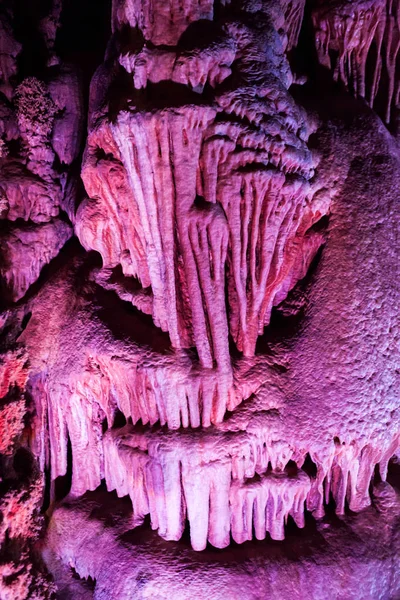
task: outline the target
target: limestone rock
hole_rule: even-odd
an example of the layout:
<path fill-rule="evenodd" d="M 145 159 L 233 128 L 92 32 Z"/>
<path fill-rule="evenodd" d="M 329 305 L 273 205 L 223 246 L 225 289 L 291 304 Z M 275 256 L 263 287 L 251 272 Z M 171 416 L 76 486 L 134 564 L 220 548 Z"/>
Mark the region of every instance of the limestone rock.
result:
<path fill-rule="evenodd" d="M 54 592 L 37 557 L 40 550 L 64 597 L 100 600 L 123 598 L 359 599 L 396 598 L 400 595 L 397 462 L 400 455 L 399 364 L 399 146 L 395 134 L 399 100 L 397 59 L 400 42 L 397 0 L 318 1 L 290 0 L 114 0 L 107 16 L 102 2 L 88 6 L 56 0 L 43 3 L 8 2 L 0 10 L 0 271 L 3 287 L 0 321 L 0 597 L 48 599 Z M 73 26 L 90 15 L 88 37 L 74 37 Z M 43 522 L 39 510 L 48 511 L 47 537 L 37 544 Z"/>
<path fill-rule="evenodd" d="M 0 276 L 2 281 L 3 293 L 15 302 L 22 298 L 32 283 L 36 281 L 43 266 L 49 263 L 58 253 L 72 234 L 72 228 L 66 223 L 60 220 L 54 220 L 42 225 L 28 225 L 24 227 L 11 227 L 2 235 L 0 257 Z"/>

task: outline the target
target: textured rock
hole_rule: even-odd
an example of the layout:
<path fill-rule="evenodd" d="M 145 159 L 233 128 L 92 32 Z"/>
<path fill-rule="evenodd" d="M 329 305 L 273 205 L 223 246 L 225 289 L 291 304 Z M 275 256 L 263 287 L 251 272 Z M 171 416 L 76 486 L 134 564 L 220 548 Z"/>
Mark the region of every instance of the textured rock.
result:
<path fill-rule="evenodd" d="M 10 160 L 6 163 L 2 169 L 2 177 L 0 185 L 1 207 L 1 217 L 13 221 L 17 219 L 30 220 L 37 223 L 46 222 L 50 221 L 52 217 L 58 216 L 61 199 L 61 189 L 56 183 L 45 181 L 26 170 L 24 166 L 19 163 L 15 163 Z"/>
<path fill-rule="evenodd" d="M 289 539 L 282 542 L 248 542 L 244 545 L 216 551 L 210 548 L 202 553 L 194 553 L 186 543 L 165 542 L 144 528 L 131 532 L 129 521 L 129 508 L 125 502 L 103 492 L 97 492 L 74 502 L 68 502 L 56 510 L 49 526 L 46 560 L 53 572 L 58 568 L 58 558 L 72 567 L 80 577 L 79 583 L 95 582 L 93 596 L 94 600 L 116 600 L 121 597 L 154 598 L 163 600 L 172 596 L 185 600 L 195 597 L 201 600 L 211 597 L 217 600 L 226 598 L 252 600 L 265 597 L 283 600 L 310 598 L 320 598 L 368 600 L 397 597 L 399 588 L 398 571 L 399 555 L 398 520 L 395 516 L 398 510 L 398 496 L 389 485 L 380 485 L 374 489 L 374 507 L 342 520 L 338 528 L 335 518 L 330 517 L 315 525 L 309 522 L 301 533 L 292 531 Z M 115 515 L 110 523 L 110 511 Z M 83 532 L 79 537 L 75 531 Z"/>
<path fill-rule="evenodd" d="M 51 137 L 51 144 L 61 163 L 65 165 L 70 165 L 78 156 L 80 150 L 83 131 L 83 104 L 82 91 L 79 79 L 76 72 L 70 68 L 62 68 L 56 76 L 49 82 L 48 86 L 49 94 L 57 110 L 53 125 Z"/>
<path fill-rule="evenodd" d="M 24 394 L 26 382 L 29 374 L 27 355 L 21 347 L 16 346 L 13 351 L 0 352 L 0 478 L 1 482 L 0 499 L 0 597 L 5 600 L 24 600 L 28 598 L 47 600 L 54 594 L 55 588 L 41 566 L 34 550 L 34 544 L 37 540 L 42 528 L 43 522 L 40 512 L 43 490 L 43 480 L 33 455 L 24 447 L 23 439 L 28 418 L 27 402 Z"/>
<path fill-rule="evenodd" d="M 400 48 L 400 19 L 399 4 L 397 0 L 367 0 L 351 2 L 341 0 L 327 3 L 317 2 L 313 15 L 317 53 L 321 64 L 333 70 L 335 79 L 341 81 L 356 95 L 366 99 L 371 108 L 377 104 L 386 122 L 390 122 L 399 103 L 400 85 L 396 64 Z"/>
<path fill-rule="evenodd" d="M 17 58 L 21 50 L 21 45 L 14 37 L 9 16 L 5 13 L 0 14 L 0 45 L 0 90 L 7 98 L 11 98 L 13 90 L 13 80 L 17 74 Z"/>
<path fill-rule="evenodd" d="M 296 47 L 299 40 L 300 32 L 304 15 L 305 4 L 306 4 L 305 0 L 279 0 L 284 14 L 284 28 L 286 29 L 288 40 L 288 50 L 291 50 Z"/>
<path fill-rule="evenodd" d="M 83 73 L 62 58 L 75 57 L 66 39 L 79 4 L 55 0 L 32 10 L 32 24 L 12 2 L 1 14 L 0 69 L 0 163 L 1 275 L 3 283 L 0 347 L 0 475 L 7 484 L 0 491 L 0 539 L 10 556 L 0 555 L 0 597 L 45 598 L 51 594 L 33 548 L 40 529 L 39 503 L 49 508 L 50 529 L 41 550 L 65 598 L 195 598 L 388 598 L 398 598 L 397 492 L 390 487 L 400 450 L 398 349 L 399 345 L 399 144 L 377 115 L 392 127 L 397 119 L 397 2 L 317 2 L 308 7 L 303 0 L 170 1 L 116 0 L 112 3 L 112 36 L 88 91 L 81 86 L 90 78 L 89 56 L 82 56 Z M 313 30 L 320 64 L 330 68 L 337 86 L 313 64 L 304 64 Z M 41 46 L 36 54 L 26 32 Z M 86 103 L 88 130 L 84 133 Z"/>
<path fill-rule="evenodd" d="M 145 39 L 156 45 L 175 45 L 183 33 L 192 22 L 204 19 L 212 19 L 213 15 L 214 4 L 213 0 L 183 0 L 183 2 L 173 0 L 167 5 L 161 0 L 157 0 L 152 4 L 138 0 L 118 0 L 113 3 L 112 16 L 113 30 L 118 29 L 122 26 L 128 25 L 133 29 L 138 28 L 142 33 Z"/>
<path fill-rule="evenodd" d="M 270 458 L 273 469 L 279 469 L 285 465 L 285 460 L 274 461 L 274 456 L 267 456 L 262 443 L 257 448 L 257 436 L 203 435 L 201 442 L 199 436 L 159 437 L 155 434 L 145 437 L 123 430 L 116 434 L 106 435 L 104 439 L 104 475 L 109 490 L 116 490 L 119 496 L 131 495 L 135 524 L 150 512 L 152 528 L 167 540 L 179 540 L 182 535 L 186 517 L 190 526 L 191 543 L 195 550 L 205 550 L 208 540 L 214 547 L 223 548 L 230 544 L 230 532 L 237 544 L 253 538 L 253 528 L 257 539 L 264 539 L 267 530 L 273 539 L 284 539 L 284 524 L 290 514 L 300 528 L 304 526 L 304 504 L 311 485 L 310 478 L 300 470 L 295 474 L 282 472 L 266 473 Z M 255 476 L 256 471 L 263 475 Z"/>
<path fill-rule="evenodd" d="M 83 111 L 80 84 L 73 68 L 58 64 L 54 46 L 57 21 L 62 4 L 55 2 L 47 19 L 38 3 L 7 3 L 2 4 L 0 12 L 0 260 L 1 305 L 0 330 L 0 597 L 5 600 L 49 600 L 55 596 L 55 588 L 38 554 L 37 543 L 44 524 L 41 510 L 45 496 L 45 477 L 28 446 L 35 410 L 34 400 L 26 392 L 26 383 L 29 376 L 29 357 L 17 339 L 31 317 L 23 299 L 19 306 L 14 303 L 22 298 L 37 279 L 43 266 L 54 258 L 72 234 L 72 228 L 62 213 L 71 203 L 71 191 L 77 179 L 76 160 L 80 151 Z M 41 41 L 36 30 L 38 9 L 44 17 L 41 29 L 49 49 L 49 71 L 41 63 Z M 42 337 L 46 336 L 46 321 L 42 325 Z M 73 165 L 68 174 L 63 163 Z M 33 57 L 39 64 L 28 64 Z"/>
<path fill-rule="evenodd" d="M 182 38 L 183 50 L 165 50 L 144 46 L 134 52 L 124 50 L 118 61 L 132 76 L 133 88 L 146 88 L 148 101 L 143 102 L 133 89 L 126 99 L 128 107 L 118 112 L 111 123 L 99 113 L 89 134 L 82 176 L 91 199 L 82 204 L 77 215 L 76 231 L 85 248 L 100 251 L 106 270 L 120 266 L 126 278 L 135 277 L 147 292 L 148 300 L 144 308 L 138 295 L 132 295 L 132 303 L 151 315 L 156 325 L 169 333 L 172 345 L 177 348 L 196 347 L 202 367 L 230 370 L 228 330 L 241 351 L 250 356 L 254 353 L 256 341 L 269 321 L 272 307 L 282 301 L 297 281 L 303 277 L 323 240 L 320 235 L 313 235 L 311 228 L 329 209 L 329 197 L 313 202 L 313 191 L 308 182 L 314 175 L 314 162 L 306 144 L 309 133 L 305 116 L 292 100 L 285 88 L 291 82 L 280 39 L 275 39 L 276 46 L 264 46 L 257 36 L 257 27 L 239 19 L 221 25 L 209 44 L 203 41 L 197 48 L 195 39 Z M 273 34 L 266 7 L 260 14 L 264 28 L 261 39 Z M 232 73 L 233 62 L 243 82 L 219 87 Z M 118 8 L 114 28 L 121 27 L 125 22 Z M 213 99 L 202 93 L 207 84 L 215 88 Z M 229 320 L 225 306 L 226 294 L 229 302 Z M 125 216 L 124 223 L 118 218 L 122 210 Z M 174 16 L 169 29 L 174 30 Z"/>
<path fill-rule="evenodd" d="M 24 351 L 18 350 L 20 351 L 9 351 L 1 355 L 0 370 L 0 397 L 3 398 L 7 395 L 11 388 L 15 386 L 21 389 L 25 387 L 28 376 L 27 368 L 26 367 L 27 357 Z M 8 445 L 10 444 L 6 443 L 3 448 L 3 453 L 5 453 Z M 5 429 L 4 427 L 3 435 L 5 435 Z"/>
<path fill-rule="evenodd" d="M 369 488 L 376 464 L 385 480 L 388 461 L 400 446 L 397 409 L 398 379 L 393 351 L 397 346 L 396 244 L 391 242 L 398 235 L 385 215 L 397 213 L 397 149 L 390 136 L 370 114 L 363 115 L 371 132 L 360 144 L 354 167 L 354 132 L 342 131 L 343 144 L 335 155 L 331 125 L 319 134 L 324 143 L 325 170 L 320 176 L 327 186 L 329 173 L 348 182 L 334 200 L 329 233 L 316 280 L 309 296 L 306 325 L 288 345 L 274 348 L 276 355 L 234 361 L 232 404 L 225 405 L 228 386 L 213 406 L 215 394 L 204 395 L 205 371 L 190 372 L 191 354 L 175 355 L 164 337 L 150 338 L 151 325 L 140 333 L 138 315 L 123 316 L 126 329 L 123 340 L 117 342 L 115 324 L 99 319 L 105 308 L 93 310 L 101 298 L 94 295 L 82 298 L 73 273 L 62 272 L 38 298 L 35 314 L 21 338 L 33 358 L 48 304 L 58 304 L 60 312 L 49 324 L 50 338 L 58 339 L 61 347 L 54 352 L 43 339 L 40 353 L 32 367 L 31 391 L 42 419 L 51 406 L 50 432 L 51 468 L 54 478 L 66 474 L 68 436 L 72 447 L 72 496 L 79 496 L 87 489 L 95 489 L 104 478 L 109 489 L 131 497 L 135 525 L 150 513 L 152 527 L 167 539 L 179 540 L 188 519 L 193 547 L 202 550 L 208 541 L 219 548 L 229 544 L 229 531 L 240 543 L 249 537 L 252 523 L 259 538 L 267 532 L 280 539 L 284 515 L 292 514 L 300 527 L 303 523 L 305 505 L 319 518 L 332 497 L 338 514 L 344 514 L 346 499 L 353 512 L 370 505 Z M 34 444 L 45 462 L 45 433 L 38 427 Z M 119 411 L 138 425 L 120 429 L 114 422 Z M 375 163 L 373 194 L 365 185 L 365 169 Z M 102 299 L 113 313 L 119 302 L 110 290 Z M 202 425 L 216 424 L 207 431 L 182 430 L 178 427 L 199 426 L 202 406 Z M 209 371 L 209 383 L 222 385 L 221 373 Z M 368 154 L 372 138 L 379 144 L 379 155 Z M 314 463 L 311 476 L 301 473 L 302 465 Z M 179 431 L 145 427 L 159 422 Z M 44 355 L 51 376 L 41 374 L 43 360 Z M 388 271 L 378 266 L 382 256 L 391 267 Z M 379 314 L 370 307 L 373 297 L 379 303 Z M 227 407 L 235 411 L 219 424 Z M 385 169 L 380 172 L 380 155 L 385 155 Z M 353 205 L 349 199 L 350 190 L 357 190 Z M 266 520 L 251 509 L 258 505 Z M 372 375 L 385 372 L 385 382 Z M 354 229 L 358 234 L 358 245 L 354 248 Z M 102 435 L 105 419 L 110 429 Z M 68 317 L 68 330 L 63 324 Z"/>
<path fill-rule="evenodd" d="M 64 208 L 69 212 L 71 182 L 66 175 L 55 168 L 56 153 L 61 162 L 69 165 L 76 159 L 79 152 L 82 123 L 82 100 L 77 77 L 72 70 L 59 71 L 48 86 L 35 77 L 26 78 L 16 89 L 14 95 L 14 109 L 5 104 L 1 121 L 3 132 L 2 156 L 0 160 L 0 218 L 6 221 L 25 220 L 27 224 L 4 225 L 0 247 L 0 266 L 1 286 L 5 298 L 12 301 L 19 300 L 38 277 L 43 266 L 56 256 L 72 233 L 72 228 L 58 217 Z M 10 142 L 18 140 L 20 148 L 17 157 L 14 151 L 8 153 Z"/>
<path fill-rule="evenodd" d="M 29 225 L 22 228 L 14 227 L 10 228 L 3 235 L 1 243 L 0 276 L 4 293 L 14 301 L 19 300 L 26 292 L 30 286 L 39 276 L 42 267 L 55 257 L 72 234 L 72 228 L 61 220 L 55 220 L 44 225 Z"/>

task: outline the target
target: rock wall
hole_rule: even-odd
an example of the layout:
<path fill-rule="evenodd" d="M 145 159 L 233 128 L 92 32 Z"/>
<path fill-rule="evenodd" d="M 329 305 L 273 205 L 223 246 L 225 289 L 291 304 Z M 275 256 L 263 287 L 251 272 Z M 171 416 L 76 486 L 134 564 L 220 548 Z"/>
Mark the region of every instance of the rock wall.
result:
<path fill-rule="evenodd" d="M 341 81 L 356 95 L 365 99 L 369 106 L 376 108 L 387 124 L 396 119 L 400 92 L 397 59 L 400 47 L 400 22 L 399 3 L 395 0 L 367 0 L 362 2 L 317 2 L 312 16 L 318 57 L 321 63 L 333 71 L 334 78 Z"/>
<path fill-rule="evenodd" d="M 71 564 L 81 577 L 100 577 L 89 550 L 91 525 L 81 525 L 82 552 L 53 532 L 75 517 L 84 524 L 88 490 L 96 498 L 129 498 L 124 527 L 146 537 L 146 523 L 175 549 L 189 537 L 192 549 L 206 552 L 255 540 L 282 541 L 294 523 L 301 530 L 310 519 L 328 519 L 333 507 L 338 518 L 368 509 L 376 485 L 395 497 L 386 483 L 389 464 L 400 450 L 398 353 L 399 343 L 398 178 L 400 162 L 396 132 L 397 105 L 397 1 L 317 2 L 309 5 L 302 0 L 169 1 L 113 0 L 105 19 L 109 32 L 103 63 L 73 51 L 74 22 L 85 8 L 57 0 L 31 9 L 29 24 L 21 5 L 10 0 L 0 12 L 0 278 L 2 290 L 0 324 L 0 465 L 6 486 L 0 492 L 1 526 L 0 589 L 5 598 L 47 598 L 54 594 L 33 545 L 40 530 L 40 504 L 50 520 L 50 535 L 40 548 L 59 586 Z M 68 586 L 84 597 L 105 598 L 110 588 L 75 583 Z M 400 588 L 394 578 L 389 590 L 393 597 Z M 42 50 L 29 57 L 34 39 Z"/>

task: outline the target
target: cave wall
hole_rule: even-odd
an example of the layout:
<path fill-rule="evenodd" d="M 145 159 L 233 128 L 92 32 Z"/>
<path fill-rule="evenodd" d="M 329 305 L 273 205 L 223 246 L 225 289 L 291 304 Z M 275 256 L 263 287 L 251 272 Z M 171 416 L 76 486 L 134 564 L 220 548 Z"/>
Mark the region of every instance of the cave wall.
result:
<path fill-rule="evenodd" d="M 189 530 L 190 546 L 197 551 L 264 539 L 282 540 L 291 519 L 302 530 L 309 514 L 322 520 L 333 504 L 337 515 L 369 509 L 373 482 L 386 482 L 389 461 L 400 451 L 398 403 L 398 173 L 400 169 L 397 136 L 399 23 L 397 1 L 203 0 L 117 0 L 100 2 L 6 0 L 0 9 L 0 232 L 1 336 L 0 340 L 1 594 L 6 598 L 48 598 L 56 592 L 42 562 L 45 526 L 70 518 L 61 506 L 102 488 L 130 500 L 129 526 L 134 529 L 147 522 L 164 540 L 178 542 Z M 66 557 L 61 539 L 52 533 L 52 551 L 82 576 L 98 578 L 84 549 Z"/>

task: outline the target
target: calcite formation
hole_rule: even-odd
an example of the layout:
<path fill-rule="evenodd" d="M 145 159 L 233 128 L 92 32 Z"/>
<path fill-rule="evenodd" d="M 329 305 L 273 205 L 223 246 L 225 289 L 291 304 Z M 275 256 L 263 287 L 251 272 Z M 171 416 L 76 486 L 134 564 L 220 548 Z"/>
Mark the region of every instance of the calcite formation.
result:
<path fill-rule="evenodd" d="M 395 476 L 400 449 L 399 361 L 399 153 L 396 122 L 399 101 L 397 58 L 400 43 L 397 1 L 212 0 L 113 0 L 105 17 L 108 38 L 102 63 L 92 64 L 85 52 L 73 54 L 74 25 L 83 7 L 58 0 L 30 9 L 30 24 L 17 2 L 7 2 L 0 13 L 0 273 L 2 293 L 0 323 L 0 597 L 48 599 L 57 592 L 66 599 L 177 598 L 379 599 L 399 597 L 398 483 Z M 31 61 L 32 38 L 41 48 Z M 359 585 L 352 575 L 359 568 Z"/>
<path fill-rule="evenodd" d="M 34 225 L 21 228 L 17 227 L 12 227 L 5 231 L 2 240 L 3 252 L 2 261 L 3 265 L 0 269 L 0 273 L 3 277 L 4 295 L 9 295 L 13 301 L 22 298 L 32 283 L 38 279 L 42 267 L 55 257 L 72 234 L 72 229 L 68 224 L 56 218 L 54 221 L 36 226 Z"/>
<path fill-rule="evenodd" d="M 305 142 L 310 132 L 304 115 L 286 92 L 291 79 L 284 55 L 284 41 L 273 31 L 268 8 L 258 13 L 264 28 L 261 37 L 255 24 L 246 22 L 246 11 L 236 20 L 216 21 L 206 39 L 200 26 L 182 36 L 181 48 L 164 50 L 145 45 L 133 52 L 122 48 L 118 63 L 128 72 L 118 75 L 127 81 L 126 106 L 109 121 L 109 109 L 93 104 L 82 175 L 90 199 L 80 205 L 75 228 L 84 248 L 100 251 L 105 269 L 119 268 L 127 287 L 134 277 L 140 289 L 131 295 L 132 303 L 152 315 L 155 325 L 168 332 L 174 348 L 196 347 L 202 367 L 230 371 L 229 334 L 245 356 L 253 356 L 257 338 L 269 322 L 271 310 L 305 274 L 323 239 L 313 234 L 312 227 L 328 210 L 328 198 L 314 202 L 311 181 L 316 166 Z M 180 19 L 158 32 L 157 19 L 163 22 L 161 9 L 150 29 L 144 16 L 143 36 L 154 44 L 171 44 L 174 36 L 182 33 Z M 116 11 L 122 29 L 128 12 Z M 267 36 L 276 36 L 274 48 L 267 45 Z M 239 82 L 231 71 L 234 62 Z M 189 21 L 200 16 L 188 14 Z M 124 223 L 118 216 L 124 210 Z M 147 290 L 145 304 L 142 291 Z"/>
<path fill-rule="evenodd" d="M 248 542 L 244 545 L 233 545 L 227 551 L 208 550 L 206 554 L 192 551 L 186 545 L 162 541 L 154 532 L 141 528 L 132 531 L 127 523 L 129 516 L 129 503 L 105 492 L 98 494 L 90 493 L 76 501 L 67 502 L 57 508 L 49 528 L 46 559 L 58 573 L 63 585 L 63 592 L 73 597 L 90 598 L 92 593 L 89 582 L 95 582 L 95 597 L 101 599 L 126 597 L 141 598 L 167 598 L 167 591 L 175 597 L 223 600 L 225 598 L 255 600 L 265 597 L 269 598 L 363 598 L 396 597 L 398 590 L 398 537 L 393 535 L 398 517 L 398 498 L 392 488 L 379 485 L 374 492 L 374 507 L 367 508 L 340 527 L 335 526 L 335 517 L 327 519 L 317 530 L 309 523 L 304 530 L 291 533 L 289 540 L 269 545 L 269 552 L 263 552 L 263 542 Z M 70 578 L 58 566 L 57 556 L 81 574 L 82 579 Z M 115 514 L 111 524 L 109 517 L 110 509 Z M 118 570 L 110 568 L 110 564 L 119 566 Z M 75 531 L 81 531 L 83 535 L 77 536 Z"/>
<path fill-rule="evenodd" d="M 24 424 L 27 413 L 27 399 L 23 391 L 28 377 L 28 359 L 25 351 L 17 347 L 2 353 L 0 360 L 0 470 L 1 484 L 0 507 L 1 520 L 0 529 L 0 597 L 6 599 L 23 600 L 27 598 L 36 598 L 49 599 L 54 596 L 55 588 L 48 575 L 43 571 L 33 549 L 33 544 L 38 538 L 44 517 L 40 514 L 40 507 L 43 490 L 43 479 L 34 457 L 23 444 Z"/>
<path fill-rule="evenodd" d="M 0 188 L 0 217 L 3 221 L 0 262 L 1 286 L 4 297 L 14 301 L 20 299 L 38 278 L 43 266 L 56 256 L 73 233 L 67 217 L 71 200 L 71 175 L 63 168 L 58 167 L 57 162 L 67 166 L 72 164 L 79 154 L 82 119 L 82 102 L 77 75 L 71 69 L 60 67 L 59 72 L 50 74 L 48 84 L 35 77 L 26 77 L 13 91 L 13 105 L 9 104 L 4 96 L 0 100 L 1 121 Z M 22 49 L 15 43 L 15 52 L 6 58 L 9 64 L 13 60 L 13 68 L 3 70 L 3 78 L 16 69 L 17 51 Z M 14 48 L 10 41 L 9 49 Z"/>
<path fill-rule="evenodd" d="M 318 57 L 321 63 L 333 71 L 335 79 L 342 81 L 353 93 L 365 99 L 371 107 L 376 106 L 385 121 L 389 124 L 397 115 L 400 93 L 400 85 L 397 64 L 400 47 L 400 20 L 399 3 L 395 0 L 366 0 L 361 2 L 337 1 L 327 2 L 323 0 L 316 3 L 312 18 L 315 32 L 315 40 Z"/>

